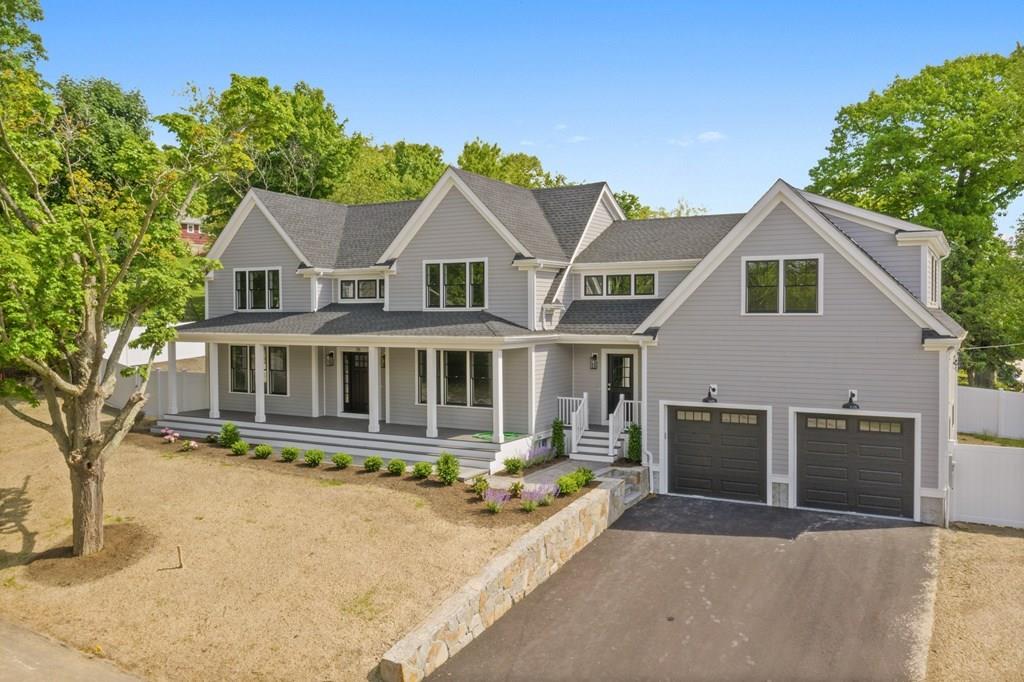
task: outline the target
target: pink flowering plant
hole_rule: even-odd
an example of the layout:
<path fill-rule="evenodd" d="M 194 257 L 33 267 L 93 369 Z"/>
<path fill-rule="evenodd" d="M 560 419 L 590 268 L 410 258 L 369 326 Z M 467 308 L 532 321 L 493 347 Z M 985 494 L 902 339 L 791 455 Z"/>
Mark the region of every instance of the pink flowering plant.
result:
<path fill-rule="evenodd" d="M 188 440 L 183 443 L 179 450 L 185 452 L 197 450 L 199 446 L 197 442 L 193 440 Z"/>

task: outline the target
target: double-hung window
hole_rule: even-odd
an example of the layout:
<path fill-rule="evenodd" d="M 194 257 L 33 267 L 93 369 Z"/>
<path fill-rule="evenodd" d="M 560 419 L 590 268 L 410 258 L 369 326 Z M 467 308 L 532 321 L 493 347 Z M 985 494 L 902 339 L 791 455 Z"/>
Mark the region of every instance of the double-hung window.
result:
<path fill-rule="evenodd" d="M 438 405 L 457 406 L 492 407 L 492 390 L 491 353 L 487 351 L 436 351 L 436 400 Z M 427 404 L 427 350 L 417 350 L 417 404 Z"/>
<path fill-rule="evenodd" d="M 338 297 L 340 302 L 361 301 L 376 301 L 383 300 L 385 288 L 385 279 L 343 279 L 339 281 Z"/>
<path fill-rule="evenodd" d="M 255 393 L 258 383 L 255 374 L 256 365 L 255 346 L 240 346 L 232 345 L 229 350 L 230 354 L 230 391 L 234 393 Z M 264 353 L 264 375 L 262 379 L 264 393 L 270 395 L 288 395 L 288 348 L 267 346 Z"/>
<path fill-rule="evenodd" d="M 656 292 L 656 278 L 654 273 L 614 274 L 584 275 L 583 288 L 584 297 L 641 297 L 654 296 Z"/>
<path fill-rule="evenodd" d="M 486 261 L 480 260 L 429 262 L 424 263 L 424 306 L 429 309 L 457 309 L 462 308 L 481 309 L 486 307 Z"/>
<path fill-rule="evenodd" d="M 280 268 L 271 269 L 238 269 L 234 270 L 235 288 L 235 310 L 280 310 L 281 303 Z"/>
<path fill-rule="evenodd" d="M 776 257 L 765 258 L 751 257 L 743 259 L 744 282 L 743 286 L 744 314 L 818 314 L 821 309 L 821 255 L 812 256 Z"/>

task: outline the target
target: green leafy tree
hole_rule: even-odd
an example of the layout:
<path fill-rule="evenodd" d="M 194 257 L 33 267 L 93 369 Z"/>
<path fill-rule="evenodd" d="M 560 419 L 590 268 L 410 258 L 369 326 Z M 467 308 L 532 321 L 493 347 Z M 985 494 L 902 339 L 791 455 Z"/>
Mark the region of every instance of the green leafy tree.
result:
<path fill-rule="evenodd" d="M 971 384 L 992 386 L 997 374 L 1005 374 L 1007 363 L 1024 356 L 1024 346 L 1007 345 L 1024 341 L 1024 297 L 1010 295 L 1024 278 L 1021 261 L 996 234 L 995 219 L 1024 189 L 1024 48 L 1018 46 L 1009 56 L 990 54 L 970 55 L 928 67 L 910 78 L 897 78 L 881 93 L 872 92 L 866 100 L 840 109 L 827 154 L 810 172 L 811 190 L 850 203 L 944 231 L 954 250 L 943 266 L 943 304 L 970 332 L 969 345 L 990 347 L 965 353 L 963 360 Z"/>
<path fill-rule="evenodd" d="M 462 169 L 508 183 L 529 188 L 555 187 L 569 184 L 565 176 L 560 174 L 552 174 L 544 169 L 538 157 L 522 153 L 504 153 L 498 144 L 484 142 L 479 137 L 465 144 L 457 162 Z"/>
<path fill-rule="evenodd" d="M 620 191 L 613 194 L 628 220 L 641 220 L 654 218 L 681 217 L 706 214 L 706 208 L 696 205 L 692 205 L 684 198 L 680 197 L 677 201 L 676 206 L 670 209 L 662 207 L 656 208 L 643 204 L 637 195 L 626 191 Z"/>
<path fill-rule="evenodd" d="M 432 145 L 399 141 L 392 145 L 374 146 L 369 139 L 364 138 L 351 167 L 345 177 L 335 187 L 330 198 L 335 201 L 352 204 L 421 199 L 429 192 L 446 167 L 442 157 L 443 149 Z"/>
<path fill-rule="evenodd" d="M 72 493 L 73 550 L 76 555 L 88 555 L 103 547 L 103 489 L 105 462 L 130 429 L 143 405 L 152 357 L 175 335 L 172 324 L 180 318 L 190 289 L 203 279 L 209 265 L 190 255 L 178 232 L 177 218 L 197 176 L 188 151 L 162 151 L 132 125 L 131 111 L 123 121 L 94 126 L 95 83 L 66 81 L 55 91 L 45 86 L 36 67 L 43 54 L 41 42 L 27 24 L 42 17 L 37 3 L 28 0 L 0 3 L 0 221 L 0 365 L 18 370 L 0 383 L 0 401 L 14 416 L 49 432 L 69 469 Z M 150 350 L 150 362 L 138 369 L 142 383 L 112 419 L 104 419 L 104 405 L 117 380 L 116 363 L 104 363 L 105 350 L 116 359 L 129 341 L 129 332 L 138 324 L 145 332 L 131 345 Z M 132 101 L 134 96 L 102 85 L 112 101 Z M 122 130 L 116 149 L 107 136 L 114 128 Z M 110 329 L 116 332 L 112 347 L 105 348 L 104 338 Z M 25 407 L 45 402 L 46 414 Z"/>

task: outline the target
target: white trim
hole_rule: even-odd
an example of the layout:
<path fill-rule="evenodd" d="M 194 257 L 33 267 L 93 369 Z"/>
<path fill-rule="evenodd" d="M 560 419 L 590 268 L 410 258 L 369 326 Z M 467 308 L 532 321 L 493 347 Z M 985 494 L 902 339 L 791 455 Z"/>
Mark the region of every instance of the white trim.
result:
<path fill-rule="evenodd" d="M 253 208 L 258 208 L 293 253 L 299 260 L 301 264 L 311 264 L 310 260 L 302 253 L 263 203 L 251 189 L 243 198 L 226 225 L 208 252 L 206 257 L 212 259 L 220 258 Z"/>
<path fill-rule="evenodd" d="M 664 260 L 574 263 L 572 268 L 579 273 L 596 274 L 601 273 L 619 274 L 625 271 L 645 274 L 651 271 L 679 271 L 692 270 L 702 259 L 669 259 Z"/>
<path fill-rule="evenodd" d="M 538 326 L 537 322 L 536 305 L 536 269 L 527 270 L 527 315 L 528 323 L 527 328 L 532 331 L 536 330 Z M 486 265 L 485 267 L 485 282 L 486 280 Z"/>
<path fill-rule="evenodd" d="M 209 417 L 213 419 L 220 419 L 219 402 L 219 351 L 220 345 L 215 343 L 209 343 L 207 346 L 207 375 L 209 395 Z"/>
<path fill-rule="evenodd" d="M 824 303 L 824 256 L 820 253 L 815 254 L 807 254 L 759 256 L 741 256 L 740 281 L 740 316 L 763 317 L 783 316 L 792 317 L 811 317 L 823 315 Z M 791 260 L 817 260 L 817 311 L 813 313 L 801 312 L 785 312 L 785 284 L 784 263 Z M 750 312 L 746 311 L 747 299 L 747 264 L 751 261 L 774 261 L 778 262 L 777 301 L 777 312 Z"/>
<path fill-rule="evenodd" d="M 445 368 L 446 364 L 444 352 L 458 352 L 466 354 L 467 372 L 466 381 L 467 405 L 449 404 L 445 401 L 446 396 L 444 390 L 441 391 L 441 400 L 437 402 L 437 406 L 452 409 L 487 410 L 493 410 L 494 401 L 494 366 L 491 367 L 492 406 L 472 405 L 474 395 L 472 384 L 472 362 L 471 353 L 493 353 L 494 350 L 511 348 L 505 347 L 483 349 L 479 348 L 434 348 L 435 352 L 441 352 L 441 357 L 438 366 L 440 370 L 441 388 L 444 389 Z M 414 350 L 413 395 L 414 399 L 413 404 L 417 406 L 426 406 L 429 402 L 429 395 L 427 403 L 419 402 L 419 367 L 418 352 L 425 349 L 421 347 Z"/>
<path fill-rule="evenodd" d="M 601 368 L 600 381 L 601 403 L 600 424 L 607 425 L 609 413 L 607 401 L 608 393 L 608 369 L 607 356 L 611 354 L 632 356 L 632 376 L 631 378 L 633 382 L 632 399 L 636 400 L 637 390 L 636 383 L 639 373 L 639 361 L 637 349 L 627 349 L 601 348 Z"/>
<path fill-rule="evenodd" d="M 231 347 L 252 347 L 261 346 L 267 349 L 271 347 L 284 347 L 286 351 L 286 394 L 269 394 L 269 376 L 265 376 L 264 387 L 264 394 L 277 398 L 286 398 L 291 397 L 290 387 L 293 369 L 291 355 L 291 349 L 293 345 L 307 346 L 308 344 L 286 344 L 274 342 L 263 342 L 253 341 L 251 342 L 224 342 L 228 349 L 228 394 L 247 396 L 254 396 L 257 391 L 236 391 L 232 389 L 231 372 Z M 253 380 L 257 381 L 260 375 L 255 372 L 257 367 L 253 366 Z M 267 374 L 268 365 L 265 357 L 264 362 L 264 375 Z"/>
<path fill-rule="evenodd" d="M 253 391 L 254 401 L 254 421 L 258 423 L 266 422 L 266 391 L 269 387 L 270 382 L 265 380 L 266 366 L 266 346 L 262 344 L 255 344 L 253 355 L 254 361 L 253 380 L 263 387 Z M 291 365 L 289 357 L 288 366 L 288 375 L 290 376 Z M 248 360 L 248 347 L 245 348 L 246 355 Z M 229 363 L 231 355 L 229 348 Z"/>
<path fill-rule="evenodd" d="M 306 267 L 297 269 L 295 274 L 305 277 L 320 277 L 340 279 L 349 279 L 357 277 L 370 278 L 375 278 L 385 276 L 389 274 L 393 271 L 393 265 L 375 265 L 373 266 L 357 268 L 322 268 Z"/>
<path fill-rule="evenodd" d="M 536 433 L 536 419 L 538 404 L 536 373 L 536 346 L 530 346 L 526 349 L 527 355 L 527 367 L 528 375 L 527 379 L 528 401 L 528 420 L 527 427 L 530 434 Z"/>
<path fill-rule="evenodd" d="M 427 364 L 426 373 L 426 390 L 427 396 L 426 413 L 426 437 L 431 438 L 437 438 L 437 380 L 438 376 L 437 367 L 437 348 L 428 346 L 425 350 Z M 414 395 L 418 395 L 418 386 Z M 418 384 L 418 373 L 416 379 Z"/>
<path fill-rule="evenodd" d="M 380 364 L 380 346 L 368 346 L 367 352 L 368 358 L 368 430 L 372 433 L 380 432 L 380 375 L 381 371 Z"/>
<path fill-rule="evenodd" d="M 341 277 L 334 279 L 335 284 L 332 288 L 332 298 L 333 302 L 341 304 L 378 303 L 385 302 L 387 297 L 386 292 L 387 288 L 386 283 L 386 277 L 379 273 L 373 275 L 358 277 Z M 360 283 L 369 281 L 374 282 L 377 295 L 373 298 L 363 298 L 359 297 L 359 287 Z M 341 298 L 341 288 L 342 282 L 349 282 L 353 282 L 353 288 L 354 298 Z M 385 295 L 380 295 L 383 289 Z"/>
<path fill-rule="evenodd" d="M 788 456 L 787 460 L 789 484 L 789 507 L 798 508 L 797 503 L 797 465 L 796 420 L 797 414 L 823 414 L 856 417 L 862 416 L 913 420 L 915 433 L 914 440 L 914 479 L 913 520 L 920 522 L 921 473 L 922 443 L 922 414 L 911 412 L 868 410 L 853 410 L 838 408 L 816 408 L 789 406 L 788 411 L 789 418 L 788 429 Z M 861 512 L 845 512 L 861 514 Z M 900 518 L 889 516 L 885 518 Z M 825 510 L 830 512 L 835 510 Z"/>
<path fill-rule="evenodd" d="M 785 182 L 778 180 L 693 270 L 636 329 L 634 333 L 641 333 L 652 327 L 662 326 L 692 294 L 732 253 L 775 207 L 783 205 L 790 209 L 870 281 L 914 322 L 944 335 L 951 334 L 925 306 L 902 287 L 876 263 L 858 248 Z"/>
<path fill-rule="evenodd" d="M 384 420 L 386 424 L 391 424 L 391 370 L 392 360 L 388 348 L 383 348 L 383 353 L 385 368 L 385 411 Z"/>
<path fill-rule="evenodd" d="M 951 252 L 951 248 L 945 236 L 941 231 L 934 230 L 924 231 L 896 232 L 895 237 L 899 246 L 909 245 L 913 246 L 920 245 L 925 246 L 941 258 L 948 256 Z"/>
<path fill-rule="evenodd" d="M 701 401 L 688 401 L 660 400 L 658 416 L 659 423 L 659 493 L 668 494 L 668 480 L 669 476 L 667 434 L 669 421 L 667 417 L 667 407 L 689 407 L 712 410 L 717 409 L 765 412 L 766 446 L 766 474 L 765 478 L 766 494 L 766 502 L 762 503 L 758 502 L 728 499 L 734 501 L 772 506 L 772 491 L 773 473 L 772 469 L 773 453 L 773 407 L 769 405 L 762 405 L 739 403 L 705 403 Z"/>
<path fill-rule="evenodd" d="M 335 411 L 337 416 L 344 416 L 343 407 L 343 382 L 342 355 L 343 351 L 341 346 L 334 346 L 335 355 L 336 391 L 336 409 Z"/>
<path fill-rule="evenodd" d="M 492 442 L 498 444 L 504 443 L 504 402 L 503 389 L 504 385 L 503 376 L 504 365 L 503 350 L 499 348 L 491 351 L 492 421 Z M 471 379 L 471 369 L 467 366 L 467 402 L 471 402 L 469 386 Z M 469 362 L 469 357 L 467 352 L 467 365 Z"/>
<path fill-rule="evenodd" d="M 488 257 L 474 257 L 470 258 L 442 259 L 424 260 L 420 263 L 422 267 L 422 285 L 421 310 L 429 312 L 440 311 L 485 311 L 489 302 L 489 264 Z M 445 295 L 444 266 L 453 263 L 461 263 L 466 265 L 466 300 L 467 306 L 445 306 Z M 484 306 L 469 306 L 471 300 L 471 263 L 483 262 L 484 266 Z M 427 302 L 428 291 L 426 270 L 428 265 L 439 264 L 440 290 L 440 307 L 428 307 Z"/>
<path fill-rule="evenodd" d="M 616 271 L 607 273 L 589 272 L 580 272 L 580 299 L 609 299 L 613 300 L 634 299 L 650 299 L 658 297 L 659 287 L 659 273 L 655 270 L 643 270 L 636 272 Z M 630 295 L 617 295 L 607 294 L 608 286 L 607 279 L 611 276 L 628 276 L 630 280 Z M 635 277 L 639 275 L 654 275 L 654 285 L 652 294 L 635 294 Z M 585 281 L 586 277 L 602 277 L 602 295 L 590 295 L 586 293 Z"/>
<path fill-rule="evenodd" d="M 310 284 L 310 311 L 315 313 L 318 308 L 318 277 L 314 276 L 309 278 Z"/>
<path fill-rule="evenodd" d="M 276 313 L 284 311 L 284 285 L 281 266 L 263 267 L 256 267 L 237 267 L 232 269 L 232 278 L 230 282 L 230 290 L 232 298 L 232 311 L 237 312 Z M 248 286 L 249 282 L 248 272 L 262 272 L 266 273 L 276 270 L 278 283 L 278 308 L 238 308 L 236 277 L 238 272 L 246 272 L 246 281 L 247 303 L 251 302 L 251 291 Z M 313 301 L 313 313 L 316 309 L 315 304 L 316 300 L 315 291 L 315 280 L 311 280 L 311 297 Z M 266 299 L 269 307 L 270 299 L 269 278 L 265 274 L 266 286 Z"/>
<path fill-rule="evenodd" d="M 516 252 L 525 257 L 532 257 L 531 253 L 492 213 L 457 174 L 453 168 L 449 168 L 441 177 L 381 256 L 379 262 L 397 259 L 447 195 L 452 188 L 459 191 L 466 199 L 509 245 Z"/>
<path fill-rule="evenodd" d="M 940 238 L 945 242 L 945 237 L 941 231 L 930 228 L 897 218 L 842 202 L 809 192 L 805 190 L 797 190 L 803 199 L 826 213 L 833 213 L 840 217 L 873 229 L 895 235 L 906 234 L 920 235 L 920 239 L 931 240 Z"/>
<path fill-rule="evenodd" d="M 174 340 L 167 342 L 167 356 L 168 388 L 167 392 L 168 398 L 168 402 L 167 413 L 173 415 L 179 413 L 178 398 L 178 387 L 177 356 L 176 342 Z"/>

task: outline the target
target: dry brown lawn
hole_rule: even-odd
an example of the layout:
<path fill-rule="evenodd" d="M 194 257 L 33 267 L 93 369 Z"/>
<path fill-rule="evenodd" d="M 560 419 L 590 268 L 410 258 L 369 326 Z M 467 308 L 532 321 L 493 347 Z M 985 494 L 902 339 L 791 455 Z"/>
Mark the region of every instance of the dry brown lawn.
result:
<path fill-rule="evenodd" d="M 941 531 L 940 564 L 935 607 L 935 617 L 926 678 L 933 681 L 994 680 L 1024 680 L 1024 545 L 1024 530 L 958 523 L 952 529 Z"/>
<path fill-rule="evenodd" d="M 150 679 L 366 679 L 382 653 L 431 609 L 536 520 L 522 515 L 491 524 L 468 514 L 443 514 L 426 490 L 404 481 L 340 481 L 278 467 L 245 465 L 222 455 L 182 455 L 150 435 L 132 434 L 109 461 L 106 480 L 107 549 L 86 561 L 65 557 L 70 538 L 70 493 L 66 468 L 47 435 L 0 413 L 0 617 L 58 638 L 82 650 L 108 657 L 124 668 Z M 181 547 L 185 567 L 178 570 L 177 547 Z"/>

